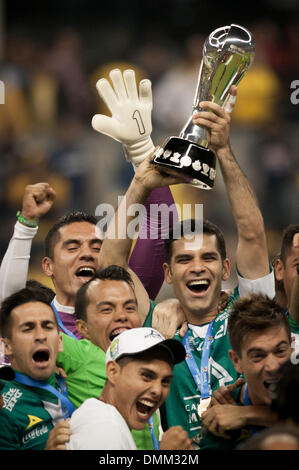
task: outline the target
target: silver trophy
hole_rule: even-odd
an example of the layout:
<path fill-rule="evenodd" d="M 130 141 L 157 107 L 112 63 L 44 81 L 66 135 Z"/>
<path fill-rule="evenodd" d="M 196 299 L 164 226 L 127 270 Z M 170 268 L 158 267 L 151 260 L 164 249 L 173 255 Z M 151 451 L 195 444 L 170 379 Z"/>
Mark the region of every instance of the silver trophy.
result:
<path fill-rule="evenodd" d="M 233 24 L 215 29 L 204 42 L 203 55 L 200 67 L 198 82 L 193 104 L 192 115 L 200 111 L 199 102 L 204 101 L 212 101 L 224 107 L 228 98 L 229 91 L 232 85 L 237 85 L 250 67 L 254 59 L 255 41 L 251 33 L 242 26 Z M 205 128 L 194 124 L 191 116 L 178 137 L 172 137 L 168 138 L 154 156 L 152 163 L 176 170 L 192 178 L 190 184 L 202 189 L 213 189 L 216 172 L 216 158 L 214 152 L 208 148 L 207 133 Z"/>

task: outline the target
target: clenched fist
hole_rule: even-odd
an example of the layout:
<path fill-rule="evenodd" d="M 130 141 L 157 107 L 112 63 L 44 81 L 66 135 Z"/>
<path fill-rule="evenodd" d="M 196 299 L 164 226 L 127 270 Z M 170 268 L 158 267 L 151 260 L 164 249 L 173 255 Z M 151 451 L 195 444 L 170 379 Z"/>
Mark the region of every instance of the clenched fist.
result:
<path fill-rule="evenodd" d="M 192 439 L 188 438 L 187 432 L 180 426 L 171 427 L 163 434 L 160 446 L 160 450 L 192 450 Z"/>
<path fill-rule="evenodd" d="M 56 193 L 52 187 L 47 183 L 42 182 L 31 185 L 27 185 L 25 188 L 22 204 L 22 216 L 31 220 L 38 220 L 42 216 L 46 214 L 51 208 L 54 202 L 56 195 Z"/>

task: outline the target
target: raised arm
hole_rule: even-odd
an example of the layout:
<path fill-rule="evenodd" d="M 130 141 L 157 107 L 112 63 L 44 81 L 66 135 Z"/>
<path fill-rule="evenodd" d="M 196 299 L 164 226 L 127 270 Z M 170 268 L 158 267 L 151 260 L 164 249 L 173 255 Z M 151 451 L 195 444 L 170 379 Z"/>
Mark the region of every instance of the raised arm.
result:
<path fill-rule="evenodd" d="M 129 69 L 122 72 L 118 69 L 112 69 L 109 74 L 111 82 L 102 77 L 97 83 L 97 90 L 111 113 L 111 117 L 98 114 L 93 117 L 92 125 L 95 130 L 112 138 L 123 144 L 126 157 L 133 165 L 134 169 L 139 165 L 154 148 L 151 138 L 152 126 L 151 120 L 152 102 L 151 80 L 145 79 L 140 81 L 138 90 L 134 70 Z M 164 227 L 164 221 L 150 214 L 150 209 L 153 204 L 159 205 L 163 204 L 169 207 L 174 206 L 173 195 L 168 187 L 154 189 L 145 203 L 146 216 L 140 230 L 140 235 L 130 256 L 129 266 L 135 272 L 142 282 L 150 298 L 155 299 L 162 285 L 164 279 L 163 264 L 164 257 L 163 238 L 163 231 L 170 227 Z M 142 236 L 154 230 L 157 236 L 153 238 Z M 177 219 L 176 212 L 173 217 Z"/>
<path fill-rule="evenodd" d="M 129 266 L 136 274 L 140 279 L 146 290 L 150 299 L 154 300 L 158 294 L 164 281 L 164 277 L 163 262 L 165 261 L 164 246 L 164 239 L 167 235 L 175 222 L 179 220 L 175 203 L 171 191 L 169 187 L 155 188 L 150 194 L 145 203 L 146 216 L 140 230 L 139 235 L 129 260 Z M 157 207 L 166 208 L 169 213 L 170 217 L 163 217 L 157 212 L 151 210 L 152 207 Z M 146 235 L 151 233 L 155 233 L 154 239 Z"/>
<path fill-rule="evenodd" d="M 103 268 L 113 264 L 122 266 L 128 269 L 128 260 L 131 247 L 135 232 L 133 221 L 136 215 L 132 210 L 136 204 L 140 204 L 139 209 L 141 209 L 145 202 L 151 191 L 157 187 L 185 183 L 186 181 L 185 177 L 174 175 L 164 174 L 157 170 L 150 162 L 152 157 L 150 155 L 137 169 L 135 175 L 110 224 L 101 249 L 99 263 Z M 139 311 L 143 322 L 148 312 L 149 308 L 149 298 L 145 289 L 137 275 L 131 271 L 135 286 L 138 303 Z"/>
<path fill-rule="evenodd" d="M 209 137 L 210 147 L 214 150 L 219 161 L 221 170 L 226 187 L 234 219 L 237 227 L 238 235 L 238 242 L 236 256 L 237 266 L 240 273 L 244 278 L 251 279 L 261 278 L 269 273 L 269 267 L 268 252 L 263 220 L 254 191 L 232 152 L 229 140 L 229 134 L 231 118 L 230 114 L 218 105 L 213 102 L 200 102 L 200 106 L 206 110 L 194 115 L 194 122 L 207 128 Z M 236 87 L 232 87 L 231 93 L 236 95 Z"/>
<path fill-rule="evenodd" d="M 27 185 L 24 192 L 20 221 L 16 222 L 12 239 L 11 239 L 7 250 L 3 258 L 0 269 L 0 302 L 10 295 L 22 288 L 26 286 L 32 241 L 38 230 L 38 222 L 39 218 L 48 212 L 52 206 L 56 196 L 55 192 L 48 183 L 38 183 L 33 185 Z"/>

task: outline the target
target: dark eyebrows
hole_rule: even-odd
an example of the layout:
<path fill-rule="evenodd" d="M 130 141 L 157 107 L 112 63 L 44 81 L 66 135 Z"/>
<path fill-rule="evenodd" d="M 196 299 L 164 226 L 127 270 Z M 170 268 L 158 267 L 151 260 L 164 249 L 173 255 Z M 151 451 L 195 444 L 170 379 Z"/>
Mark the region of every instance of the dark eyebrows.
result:
<path fill-rule="evenodd" d="M 176 261 L 182 258 L 192 258 L 194 255 L 192 250 L 190 251 L 188 251 L 176 254 L 174 257 L 175 262 Z M 220 253 L 219 252 L 215 250 L 216 251 L 207 251 L 200 254 L 201 258 L 203 258 L 211 256 L 215 256 L 220 257 Z"/>
<path fill-rule="evenodd" d="M 27 321 L 25 322 L 20 324 L 19 326 L 20 328 L 29 327 L 31 328 L 35 326 L 36 324 L 36 322 L 32 321 Z M 48 326 L 49 324 L 55 326 L 57 326 L 56 325 L 55 321 L 50 319 L 46 319 L 41 321 L 42 326 Z"/>
<path fill-rule="evenodd" d="M 76 239 L 67 239 L 69 240 L 65 240 L 62 245 L 64 247 L 66 247 L 72 244 L 74 244 L 79 245 L 80 243 L 80 241 Z"/>
<path fill-rule="evenodd" d="M 99 238 L 95 238 L 89 241 L 91 242 L 88 243 L 93 244 L 98 243 L 102 244 L 103 241 Z"/>
<path fill-rule="evenodd" d="M 174 256 L 174 261 L 177 261 L 181 259 L 190 259 L 194 256 L 193 255 L 192 253 L 180 253 Z"/>
<path fill-rule="evenodd" d="M 260 348 L 252 348 L 247 351 L 247 355 L 249 355 L 253 353 L 262 353 L 267 352 L 264 349 Z M 280 348 L 278 347 L 283 346 L 285 345 L 290 346 L 289 342 L 285 340 L 283 340 L 279 343 L 273 348 L 274 350 Z"/>
<path fill-rule="evenodd" d="M 81 243 L 81 241 L 77 239 L 68 239 L 64 241 L 62 245 L 64 247 L 66 247 L 72 244 L 80 245 Z M 98 243 L 98 244 L 102 244 L 102 240 L 98 238 L 95 238 L 91 240 L 90 239 L 89 244 L 92 245 Z"/>
<path fill-rule="evenodd" d="M 260 348 L 252 348 L 247 351 L 247 355 L 253 354 L 256 353 L 264 353 L 265 351 L 264 349 Z"/>
<path fill-rule="evenodd" d="M 137 300 L 134 298 L 127 300 L 124 304 L 125 306 L 132 303 L 137 306 Z"/>
<path fill-rule="evenodd" d="M 208 257 L 214 256 L 218 258 L 219 257 L 221 257 L 219 252 L 217 251 L 209 251 L 202 254 L 202 256 L 203 258 Z"/>
<path fill-rule="evenodd" d="M 96 304 L 97 309 L 98 308 L 104 306 L 112 306 L 113 308 L 114 304 L 114 303 L 107 301 L 103 301 Z"/>
<path fill-rule="evenodd" d="M 143 365 L 140 369 L 141 374 L 142 373 L 146 373 L 150 375 L 154 378 L 155 377 L 157 377 L 157 373 L 151 369 L 144 366 Z M 163 380 L 172 380 L 173 376 L 173 374 L 170 374 L 165 377 L 163 377 Z"/>
<path fill-rule="evenodd" d="M 96 304 L 97 309 L 98 308 L 104 306 L 110 306 L 114 307 L 115 305 L 115 303 L 113 302 L 107 301 L 103 301 Z M 132 304 L 132 303 L 137 306 L 137 300 L 133 298 L 131 299 L 129 299 L 122 305 L 127 306 L 128 304 Z"/>

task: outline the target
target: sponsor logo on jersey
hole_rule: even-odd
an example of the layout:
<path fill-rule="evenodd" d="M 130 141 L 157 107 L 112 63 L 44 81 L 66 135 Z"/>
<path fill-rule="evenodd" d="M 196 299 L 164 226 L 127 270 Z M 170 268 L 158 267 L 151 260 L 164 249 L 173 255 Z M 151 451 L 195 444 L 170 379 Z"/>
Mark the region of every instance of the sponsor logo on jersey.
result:
<path fill-rule="evenodd" d="M 10 387 L 8 391 L 4 393 L 3 394 L 3 398 L 4 404 L 3 408 L 7 409 L 6 410 L 11 412 L 18 401 L 23 394 L 18 388 Z"/>
<path fill-rule="evenodd" d="M 31 415 L 27 415 L 29 419 L 29 423 L 26 429 L 27 430 L 36 424 L 42 421 L 42 419 L 38 417 Z"/>
<path fill-rule="evenodd" d="M 23 436 L 22 439 L 23 444 L 24 444 L 30 440 L 33 440 L 43 435 L 48 433 L 48 427 L 47 425 L 43 425 L 40 427 L 34 428 Z"/>

